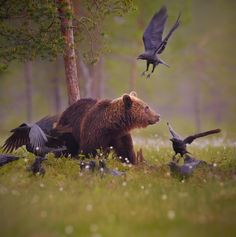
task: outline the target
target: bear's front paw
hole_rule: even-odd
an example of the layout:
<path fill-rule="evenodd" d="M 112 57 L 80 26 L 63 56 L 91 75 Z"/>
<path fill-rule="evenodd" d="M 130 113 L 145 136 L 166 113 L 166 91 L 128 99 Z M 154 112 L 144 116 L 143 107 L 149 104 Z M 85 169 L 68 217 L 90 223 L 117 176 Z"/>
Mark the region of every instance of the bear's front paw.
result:
<path fill-rule="evenodd" d="M 142 149 L 141 147 L 137 152 L 136 160 L 136 164 L 143 163 L 144 159 Z"/>

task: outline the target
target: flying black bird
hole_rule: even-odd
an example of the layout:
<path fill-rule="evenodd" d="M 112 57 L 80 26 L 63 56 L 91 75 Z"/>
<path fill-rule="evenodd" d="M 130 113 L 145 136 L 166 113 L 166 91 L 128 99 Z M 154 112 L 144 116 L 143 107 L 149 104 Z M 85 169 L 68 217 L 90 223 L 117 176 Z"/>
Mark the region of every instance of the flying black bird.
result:
<path fill-rule="evenodd" d="M 180 154 L 182 158 L 185 154 L 189 153 L 187 150 L 187 144 L 191 144 L 195 139 L 209 135 L 221 132 L 221 131 L 222 130 L 218 129 L 211 130 L 204 132 L 189 136 L 183 139 L 176 133 L 170 125 L 168 122 L 167 125 L 169 128 L 170 134 L 171 132 L 172 138 L 170 139 L 172 142 L 173 149 L 175 152 L 174 159 L 177 154 Z"/>
<path fill-rule="evenodd" d="M 143 77 L 149 68 L 149 65 L 152 64 L 153 68 L 151 72 L 147 76 L 148 79 L 153 71 L 154 73 L 155 68 L 158 64 L 162 64 L 168 67 L 170 66 L 158 57 L 164 50 L 168 41 L 168 40 L 172 34 L 178 27 L 180 23 L 179 21 L 180 15 L 180 13 L 175 23 L 165 38 L 162 38 L 162 36 L 167 18 L 167 10 L 165 6 L 164 6 L 157 12 L 156 12 L 146 29 L 143 35 L 143 39 L 145 51 L 144 53 L 139 55 L 137 59 L 146 60 L 146 72 L 145 70 L 142 74 Z"/>
<path fill-rule="evenodd" d="M 24 145 L 26 145 L 27 151 L 31 152 L 37 155 L 44 156 L 48 153 L 52 152 L 56 155 L 60 155 L 66 149 L 63 145 L 63 142 L 58 139 L 54 137 L 50 136 L 50 133 L 53 128 L 55 122 L 57 122 L 58 118 L 57 116 L 53 116 L 49 117 L 45 117 L 32 125 L 29 125 L 25 123 L 21 124 L 20 126 L 16 128 L 11 130 L 12 134 L 5 142 L 2 149 L 6 152 L 11 152 Z"/>

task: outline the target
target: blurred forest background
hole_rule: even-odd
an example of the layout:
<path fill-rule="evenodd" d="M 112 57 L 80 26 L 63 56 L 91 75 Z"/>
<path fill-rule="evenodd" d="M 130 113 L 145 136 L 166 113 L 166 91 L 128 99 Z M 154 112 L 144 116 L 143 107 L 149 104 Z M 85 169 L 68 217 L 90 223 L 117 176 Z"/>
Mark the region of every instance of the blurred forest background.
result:
<path fill-rule="evenodd" d="M 74 10 L 78 25 L 75 33 L 80 89 L 81 97 L 115 98 L 134 89 L 141 98 L 161 114 L 162 120 L 157 126 L 152 126 L 144 131 L 144 134 L 156 134 L 163 137 L 168 137 L 168 131 L 166 127 L 166 121 L 171 122 L 179 133 L 209 129 L 221 127 L 227 137 L 233 137 L 236 131 L 236 81 L 234 77 L 236 70 L 235 64 L 236 60 L 236 30 L 235 26 L 236 18 L 236 1 L 226 0 L 199 0 L 155 1 L 149 0 L 119 1 L 111 0 L 101 1 L 83 0 L 77 1 L 73 0 Z M 1 136 L 5 136 L 9 130 L 24 122 L 34 121 L 44 116 L 62 112 L 68 105 L 64 68 L 59 39 L 54 49 L 43 55 L 43 58 L 36 55 L 28 57 L 23 56 L 18 60 L 11 60 L 6 69 L 4 64 L 0 73 L 0 130 Z M 158 66 L 154 74 L 148 80 L 140 76 L 146 65 L 145 61 L 137 61 L 137 56 L 143 52 L 142 33 L 153 15 L 164 3 L 167 7 L 169 16 L 166 26 L 167 32 L 174 23 L 181 10 L 181 24 L 170 40 L 161 58 L 172 67 Z M 7 46 L 0 32 L 0 58 Z M 32 50 L 29 45 L 24 50 Z"/>

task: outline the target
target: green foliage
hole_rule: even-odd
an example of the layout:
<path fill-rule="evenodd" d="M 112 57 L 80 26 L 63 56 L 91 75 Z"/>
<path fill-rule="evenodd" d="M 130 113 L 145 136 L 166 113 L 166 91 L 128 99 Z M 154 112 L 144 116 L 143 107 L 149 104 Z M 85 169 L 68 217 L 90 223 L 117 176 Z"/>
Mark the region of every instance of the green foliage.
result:
<path fill-rule="evenodd" d="M 115 0 L 101 0 L 97 1 L 89 0 L 82 0 L 78 7 L 78 12 L 74 16 L 74 21 L 76 41 L 78 45 L 77 47 L 83 56 L 86 62 L 90 64 L 95 64 L 98 60 L 100 55 L 110 50 L 109 49 L 110 45 L 108 40 L 110 32 L 105 29 L 104 26 L 111 16 L 122 16 L 127 13 L 131 12 L 135 9 L 134 0 L 123 0 L 119 1 Z M 76 2 L 75 5 L 75 13 L 76 11 Z"/>
<path fill-rule="evenodd" d="M 58 18 L 57 7 L 56 9 L 55 1 L 27 1 L 8 0 L 4 1 L 1 1 L 0 12 L 0 26 L 1 30 L 0 35 L 0 59 L 1 69 L 14 59 L 22 61 L 32 60 L 37 57 L 53 59 L 59 52 L 63 51 L 63 40 L 60 35 L 60 22 Z"/>
<path fill-rule="evenodd" d="M 1 234 L 6 237 L 11 236 L 25 237 L 32 236 L 105 236 L 136 236 L 140 237 L 153 236 L 189 236 L 193 237 L 197 236 L 232 237 L 236 234 L 235 223 L 235 207 L 236 190 L 235 181 L 236 153 L 233 147 L 213 147 L 209 146 L 203 149 L 197 147 L 192 150 L 197 157 L 210 162 L 214 162 L 217 166 L 204 170 L 199 170 L 187 180 L 181 181 L 172 177 L 166 165 L 170 159 L 172 152 L 169 148 L 152 149 L 144 147 L 144 155 L 146 163 L 133 167 L 122 167 L 121 163 L 115 160 L 109 159 L 107 163 L 109 167 L 127 170 L 126 176 L 114 177 L 109 175 L 101 176 L 98 172 L 92 173 L 80 173 L 78 161 L 67 159 L 55 159 L 50 155 L 44 165 L 46 172 L 46 176 L 32 176 L 24 169 L 33 162 L 33 157 L 21 150 L 17 151 L 23 158 L 0 169 L 0 212 Z"/>
<path fill-rule="evenodd" d="M 21 1 L 13 0 L 7 0 L 0 3 L 0 26 L 1 30 L 0 35 L 0 70 L 4 70 L 12 60 L 18 60 L 22 61 L 33 60 L 37 57 L 44 59 L 53 59 L 59 54 L 63 52 L 63 39 L 61 36 L 60 17 L 73 18 L 74 20 L 73 27 L 76 41 L 85 59 L 90 63 L 96 63 L 100 54 L 105 47 L 104 44 L 106 34 L 103 30 L 103 23 L 108 15 L 122 15 L 127 12 L 131 11 L 134 7 L 133 1 L 129 0 L 115 1 L 116 0 L 97 1 L 87 0 L 81 1 L 81 4 L 74 2 L 75 8 L 79 8 L 80 15 L 72 14 L 63 3 L 57 5 L 56 1 L 50 0 L 31 1 L 25 0 Z M 62 16 L 58 16 L 58 8 L 65 8 L 66 13 Z"/>

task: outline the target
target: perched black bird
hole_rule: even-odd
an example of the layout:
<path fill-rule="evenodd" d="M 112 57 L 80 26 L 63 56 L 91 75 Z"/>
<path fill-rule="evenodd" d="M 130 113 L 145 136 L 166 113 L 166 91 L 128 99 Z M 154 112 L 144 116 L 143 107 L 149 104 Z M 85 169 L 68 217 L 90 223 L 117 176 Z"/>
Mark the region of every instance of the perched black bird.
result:
<path fill-rule="evenodd" d="M 168 165 L 170 168 L 171 173 L 178 176 L 182 178 L 185 177 L 185 178 L 191 176 L 194 171 L 197 168 L 201 166 L 207 165 L 207 163 L 205 161 L 196 159 L 186 154 L 184 160 L 184 164 L 181 166 L 176 163 L 177 162 L 171 161 Z"/>
<path fill-rule="evenodd" d="M 111 169 L 107 167 L 105 161 L 103 160 L 99 160 L 99 165 L 98 167 L 100 172 L 112 175 L 113 176 L 120 176 L 125 175 L 125 172 L 119 171 L 115 169 Z"/>
<path fill-rule="evenodd" d="M 11 162 L 19 159 L 19 157 L 13 155 L 7 154 L 0 154 L 0 167 L 5 165 L 6 164 L 10 163 Z"/>
<path fill-rule="evenodd" d="M 113 169 L 108 168 L 106 164 L 105 160 L 102 159 L 98 161 L 98 165 L 94 160 L 87 162 L 83 162 L 85 161 L 80 162 L 80 168 L 81 172 L 86 171 L 90 171 L 94 172 L 95 170 L 99 171 L 102 176 L 102 178 L 105 174 L 109 174 L 113 176 L 118 176 L 125 175 L 125 172 L 120 171 Z"/>
<path fill-rule="evenodd" d="M 96 167 L 96 162 L 93 160 L 92 160 L 88 162 L 81 161 L 83 162 L 80 162 L 80 168 L 81 172 L 84 171 L 90 171 L 94 172 Z"/>
<path fill-rule="evenodd" d="M 60 156 L 66 149 L 63 145 L 63 141 L 57 138 L 50 135 L 50 133 L 58 119 L 58 116 L 53 116 L 49 117 L 45 117 L 40 120 L 32 125 L 29 125 L 25 123 L 21 124 L 20 126 L 16 128 L 11 130 L 12 134 L 5 142 L 2 149 L 6 152 L 11 152 L 24 145 L 26 146 L 27 151 L 31 152 L 37 155 L 44 156 L 49 152 L 53 152 L 56 156 Z"/>
<path fill-rule="evenodd" d="M 168 41 L 168 40 L 172 34 L 178 27 L 180 23 L 179 21 L 180 15 L 180 13 L 175 23 L 169 32 L 163 40 L 162 36 L 167 18 L 167 10 L 165 6 L 164 6 L 157 12 L 156 12 L 146 29 L 143 35 L 143 39 L 145 51 L 144 53 L 139 55 L 137 59 L 146 60 L 147 64 L 146 65 L 146 72 L 145 70 L 142 74 L 143 77 L 149 68 L 149 65 L 152 64 L 153 68 L 151 72 L 147 76 L 148 79 L 153 71 L 154 73 L 155 67 L 159 64 L 163 64 L 169 67 L 169 65 L 159 58 L 159 56 L 164 50 Z"/>
<path fill-rule="evenodd" d="M 174 159 L 177 154 L 180 154 L 182 158 L 185 154 L 189 153 L 187 150 L 187 144 L 191 144 L 195 139 L 206 136 L 212 134 L 218 133 L 222 131 L 219 129 L 210 130 L 205 132 L 204 132 L 189 136 L 183 139 L 176 133 L 170 125 L 168 122 L 167 125 L 169 128 L 170 134 L 171 132 L 172 138 L 170 139 L 172 142 L 173 149 L 175 152 L 175 154 L 173 158 Z"/>
<path fill-rule="evenodd" d="M 45 175 L 45 170 L 42 166 L 42 163 L 45 159 L 46 161 L 46 158 L 39 156 L 38 155 L 35 159 L 35 160 L 31 166 L 27 168 L 27 170 L 32 172 L 34 175 L 39 174 L 43 176 Z"/>

